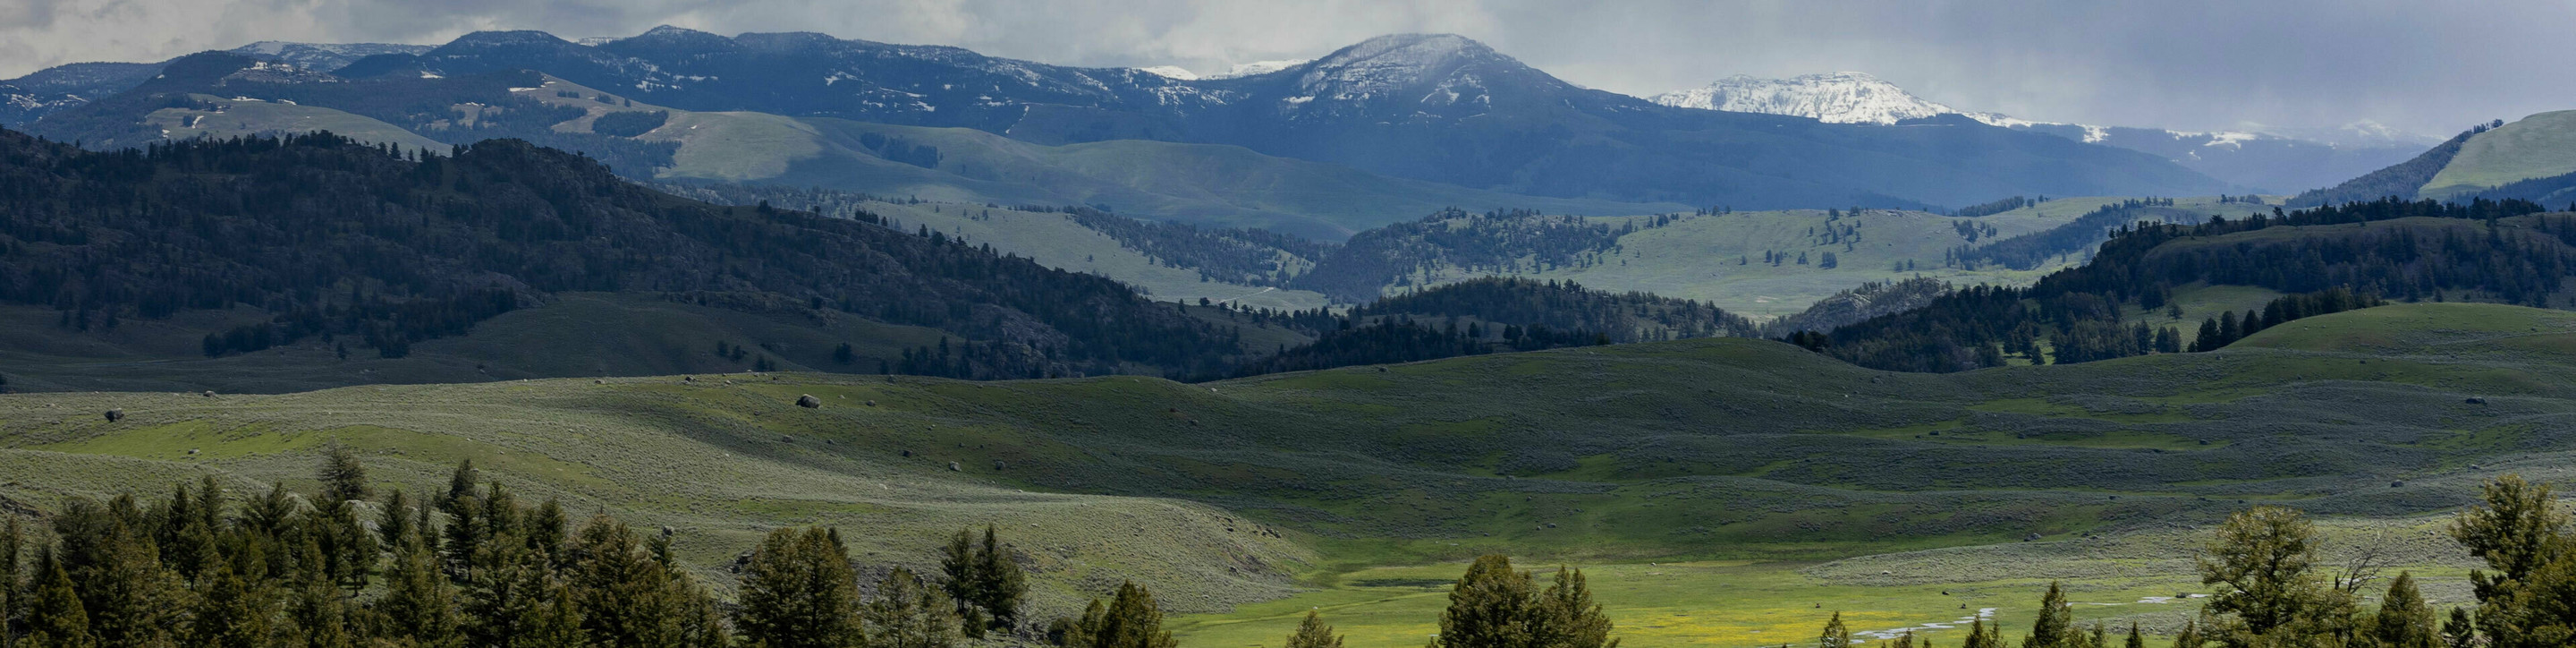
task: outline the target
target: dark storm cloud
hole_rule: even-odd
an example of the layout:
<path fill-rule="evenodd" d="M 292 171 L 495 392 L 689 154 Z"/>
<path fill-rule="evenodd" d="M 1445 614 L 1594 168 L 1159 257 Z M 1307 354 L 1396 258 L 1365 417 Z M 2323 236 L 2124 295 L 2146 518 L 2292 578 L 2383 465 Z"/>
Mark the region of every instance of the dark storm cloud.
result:
<path fill-rule="evenodd" d="M 997 55 L 1080 65 L 1177 65 L 1205 72 L 1248 61 L 1312 57 L 1369 36 L 1406 30 L 1464 33 L 1579 84 L 1638 95 L 1689 87 L 1734 73 L 1774 76 L 1837 70 L 1866 71 L 1952 105 L 2037 119 L 2219 129 L 2253 123 L 2310 127 L 2370 119 L 2422 132 L 2447 133 L 2474 121 L 2576 106 L 2576 65 L 2559 41 L 2576 19 L 2576 4 L 2562 0 L 2466 3 L 2372 0 L 2169 0 L 2156 2 L 1887 0 L 1566 2 L 1534 0 L 1082 0 L 1048 3 L 962 0 L 0 0 L 0 76 L 79 60 L 147 60 L 261 40 L 437 42 L 477 29 L 541 29 L 565 36 L 628 35 L 664 23 L 729 34 L 751 31 L 813 31 L 881 41 L 958 45 Z"/>

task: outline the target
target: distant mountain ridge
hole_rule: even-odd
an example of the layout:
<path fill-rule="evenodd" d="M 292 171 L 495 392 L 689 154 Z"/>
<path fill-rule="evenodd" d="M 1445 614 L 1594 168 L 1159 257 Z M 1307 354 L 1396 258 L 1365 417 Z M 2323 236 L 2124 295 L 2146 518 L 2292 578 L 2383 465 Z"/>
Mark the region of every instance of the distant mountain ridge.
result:
<path fill-rule="evenodd" d="M 390 75 L 445 78 L 531 69 L 634 100 L 683 110 L 751 112 L 915 126 L 972 128 L 1028 142 L 1055 145 L 1127 139 L 1240 146 L 1268 155 L 1332 163 L 1380 174 L 1534 196 L 1759 208 L 1849 205 L 1912 208 L 1970 204 L 2010 195 L 2199 195 L 2236 189 L 2157 157 L 1970 123 L 1901 128 L 1834 124 L 1675 108 L 1567 83 L 1468 38 L 1440 34 L 1401 34 L 1370 39 L 1311 61 L 1248 66 L 1235 75 L 1185 80 L 1139 69 L 1069 67 L 990 57 L 959 48 L 875 43 L 807 33 L 716 35 L 664 26 L 631 38 L 574 43 L 540 32 L 478 32 L 422 52 L 387 51 L 348 62 L 333 75 L 351 81 Z"/>
<path fill-rule="evenodd" d="M 2217 178 L 2262 191 L 2284 193 L 2323 186 L 2405 159 L 2433 144 L 2432 140 L 2399 132 L 2374 123 L 2360 122 L 2337 129 L 2311 129 L 2301 132 L 2327 142 L 2264 131 L 2196 131 L 2100 126 L 2023 119 L 1990 112 L 1968 111 L 1919 97 L 1897 85 L 1860 72 L 1834 72 L 1773 79 L 1736 74 L 1706 86 L 1658 94 L 1649 99 L 1661 105 L 1708 110 L 1798 116 L 1830 123 L 1890 125 L 1947 115 L 1961 115 L 1989 125 L 2048 134 L 2153 154 Z"/>

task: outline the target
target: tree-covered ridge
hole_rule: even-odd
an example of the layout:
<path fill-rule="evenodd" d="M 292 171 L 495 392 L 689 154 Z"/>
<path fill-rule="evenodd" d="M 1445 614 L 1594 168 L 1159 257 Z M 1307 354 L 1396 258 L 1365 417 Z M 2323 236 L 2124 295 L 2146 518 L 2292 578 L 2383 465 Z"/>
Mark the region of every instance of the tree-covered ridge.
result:
<path fill-rule="evenodd" d="M 1619 237 L 1639 230 L 1637 223 L 1613 224 L 1574 216 L 1552 216 L 1524 210 L 1496 211 L 1478 214 L 1454 209 L 1435 213 L 1414 222 L 1391 225 L 1355 235 L 1350 241 L 1326 254 L 1315 271 L 1295 278 L 1290 286 L 1319 292 L 1345 303 L 1365 303 L 1378 297 L 1386 286 L 1401 286 L 1424 271 L 1446 268 L 1489 273 L 1531 272 L 1598 263 L 1602 253 L 1615 251 Z M 1682 216 L 1655 216 L 1646 227 L 1661 226 Z"/>
<path fill-rule="evenodd" d="M 2489 125 L 2481 124 L 2441 143 L 2412 159 L 2353 179 L 2332 187 L 2304 191 L 2285 202 L 2288 207 L 2302 208 L 2381 200 L 2387 198 L 2412 200 L 2420 189 L 2447 166 L 2471 137 L 2491 129 Z"/>
<path fill-rule="evenodd" d="M 977 375 L 1017 377 L 1111 372 L 1136 365 L 1191 372 L 1219 365 L 1232 353 L 1231 334 L 1146 301 L 1112 280 L 1060 271 L 935 236 L 923 238 L 873 224 L 765 208 L 719 207 L 676 198 L 626 183 L 594 161 L 509 139 L 455 148 L 452 156 L 380 149 L 328 135 L 169 143 L 111 153 L 90 152 L 0 131 L 0 185 L 19 198 L 0 206 L 0 301 L 52 306 L 83 322 L 166 317 L 180 310 L 255 306 L 276 316 L 263 338 L 281 343 L 312 335 L 355 335 L 391 358 L 412 341 L 462 332 L 474 322 L 557 291 L 657 292 L 725 304 L 732 294 L 764 295 L 800 304 L 818 316 L 834 311 L 885 322 L 943 328 L 994 351 Z"/>
<path fill-rule="evenodd" d="M 2199 218 L 2197 213 L 2172 208 L 2172 199 L 2143 198 L 2104 205 L 2059 227 L 1978 245 L 1961 245 L 1946 254 L 1945 265 L 1972 270 L 1988 265 L 1999 265 L 2016 270 L 2033 270 L 2056 259 L 2081 253 L 2103 240 L 2116 228 L 2142 221 L 2185 222 Z"/>
<path fill-rule="evenodd" d="M 1285 314 L 1275 321 L 1315 333 L 1316 340 L 1243 365 L 1233 373 L 1238 376 L 1360 365 L 1410 362 L 1488 353 L 1677 339 L 1756 335 L 1759 327 L 1747 319 L 1703 303 L 1639 293 L 1616 293 L 1588 289 L 1570 282 L 1488 277 L 1383 299 L 1352 309 L 1342 318 L 1320 311 Z"/>
<path fill-rule="evenodd" d="M 1617 343 L 1711 337 L 1754 335 L 1757 327 L 1748 319 L 1700 302 L 1636 292 L 1620 293 L 1589 289 L 1569 281 L 1490 277 L 1443 285 L 1418 292 L 1389 297 L 1350 310 L 1353 317 L 1394 316 L 1469 318 L 1486 322 L 1598 333 Z"/>
<path fill-rule="evenodd" d="M 1243 228 L 1201 228 L 1187 223 L 1140 220 L 1084 206 L 1051 207 L 1022 205 L 1014 210 L 1062 213 L 1083 226 L 1116 239 L 1123 246 L 1156 259 L 1171 267 L 1197 269 L 1203 279 L 1258 286 L 1286 287 L 1298 273 L 1311 269 L 1337 245 L 1259 229 Z"/>
<path fill-rule="evenodd" d="M 1800 343 L 1844 360 L 1879 369 L 1944 372 L 1999 365 L 2006 353 L 2022 353 L 2039 361 L 2036 341 L 2050 340 L 2061 361 L 2085 361 L 2140 354 L 2172 346 L 2161 342 L 2162 332 L 2123 324 L 2122 307 L 2161 308 L 2174 287 L 2196 282 L 2258 286 L 2291 293 L 2347 292 L 2347 303 L 2366 304 L 2375 299 L 2445 299 L 2452 291 L 2515 304 L 2541 304 L 2561 288 L 2568 268 L 2576 266 L 2576 215 L 2541 214 L 2539 205 L 2522 201 L 2447 203 L 2388 199 L 2233 220 L 2216 217 L 2196 225 L 2142 223 L 2116 231 L 2088 264 L 2054 273 L 2027 288 L 1981 286 L 1946 295 L 1919 309 L 1870 319 L 1823 334 L 1796 336 Z"/>

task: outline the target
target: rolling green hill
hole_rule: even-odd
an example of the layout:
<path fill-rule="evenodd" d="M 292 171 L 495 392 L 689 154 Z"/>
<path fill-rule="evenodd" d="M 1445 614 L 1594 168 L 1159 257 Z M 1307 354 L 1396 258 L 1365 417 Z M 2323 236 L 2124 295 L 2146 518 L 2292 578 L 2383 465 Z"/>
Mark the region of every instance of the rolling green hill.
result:
<path fill-rule="evenodd" d="M 2561 175 L 2576 171 L 2576 110 L 2535 114 L 2476 135 L 2468 139 L 2453 158 L 2419 190 L 2418 197 L 2442 198 L 2523 180 Z"/>
<path fill-rule="evenodd" d="M 2310 318 L 2269 329 L 2225 351 L 1947 374 L 1895 374 L 1854 368 L 1784 344 L 1736 338 L 1637 344 L 1286 374 L 1194 386 L 1138 377 L 984 383 L 803 373 L 357 387 L 270 397 L 119 392 L 0 396 L 0 460 L 11 467 L 0 498 L 43 510 L 65 494 L 152 490 L 172 478 L 210 470 L 242 485 L 304 476 L 317 446 L 334 439 L 362 448 L 386 484 L 426 491 L 446 464 L 466 456 L 521 492 L 680 529 L 683 557 L 722 585 L 731 577 L 713 568 L 774 524 L 827 523 L 855 529 L 862 562 L 926 564 L 934 537 L 964 524 L 1001 523 L 1036 565 L 1048 613 L 1125 576 L 1149 582 L 1180 611 L 1213 612 L 1293 593 L 1371 601 L 1442 570 L 1374 571 L 1375 567 L 1447 563 L 1489 551 L 1592 564 L 1696 561 L 1694 587 L 1733 582 L 1921 615 L 1931 588 L 1811 590 L 1806 585 L 1867 581 L 1779 563 L 2025 539 L 2060 540 L 2211 519 L 2252 499 L 2294 505 L 2318 514 L 2386 518 L 2438 511 L 2467 500 L 2473 478 L 2502 466 L 2557 475 L 2576 432 L 2576 314 L 2497 305 L 2416 303 Z M 1654 599 L 1625 583 L 1604 600 L 1651 636 Z M 1769 625 L 1720 618 L 1704 621 L 1747 630 L 1810 624 L 1802 615 Z M 1956 571 L 1918 575 L 1924 583 L 1991 581 Z M 1984 600 L 2023 596 L 2023 583 L 1989 584 Z M 1244 622 L 1278 616 L 1275 607 L 1249 606 Z M 801 394 L 819 396 L 822 408 L 795 407 Z M 1657 567 L 1609 567 L 1642 578 Z M 1759 643 L 1733 633 L 1714 646 Z"/>

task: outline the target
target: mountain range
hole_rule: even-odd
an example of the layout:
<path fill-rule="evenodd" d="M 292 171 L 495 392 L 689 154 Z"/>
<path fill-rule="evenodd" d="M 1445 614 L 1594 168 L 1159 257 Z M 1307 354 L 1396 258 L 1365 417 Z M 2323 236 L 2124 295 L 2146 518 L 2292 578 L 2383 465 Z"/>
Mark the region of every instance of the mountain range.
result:
<path fill-rule="evenodd" d="M 2397 131 L 2368 121 L 2333 129 L 2292 130 L 2187 131 L 2035 121 L 1995 113 L 1964 110 L 1923 98 L 1891 83 L 1860 72 L 1837 72 L 1771 79 L 1736 74 L 1706 86 L 1657 94 L 1651 100 L 1662 105 L 1710 110 L 1798 116 L 1833 123 L 1893 125 L 1945 115 L 1960 115 L 1993 126 L 2052 135 L 2154 154 L 2226 182 L 2268 193 L 2290 193 L 2329 185 L 2410 158 L 2438 141 Z"/>
<path fill-rule="evenodd" d="M 359 46 L 260 44 L 237 52 L 248 59 L 293 67 L 298 73 L 202 77 L 200 87 L 138 88 L 158 71 L 139 66 L 48 71 L 12 82 L 13 122 L 43 136 L 98 145 L 109 126 L 153 136 L 160 130 L 135 128 L 162 104 L 137 100 L 111 111 L 98 98 L 132 90 L 174 96 L 290 98 L 302 106 L 358 113 L 432 139 L 458 144 L 475 133 L 431 132 L 433 119 L 403 124 L 353 98 L 326 102 L 306 86 L 336 84 L 404 96 L 411 114 L 431 115 L 492 98 L 461 83 L 424 83 L 532 72 L 634 103 L 693 113 L 745 113 L 899 126 L 971 129 L 1045 147 L 1128 141 L 1240 147 L 1260 156 L 1336 165 L 1379 176 L 1531 198 L 1747 208 L 1842 206 L 1934 208 L 1978 203 L 2010 195 L 2199 195 L 2239 189 L 2157 156 L 1965 120 L 1894 125 L 1825 123 L 1809 119 L 1679 108 L 1570 84 L 1472 40 L 1452 35 L 1407 34 L 1374 38 L 1310 61 L 1250 66 L 1237 74 L 1191 80 L 1132 68 L 1078 68 L 991 57 L 952 47 L 897 45 L 798 33 L 721 36 L 665 26 L 631 38 L 576 43 L 539 32 L 480 32 L 422 51 L 386 46 L 370 56 Z M 548 143 L 591 153 L 634 177 L 654 177 L 657 158 L 568 140 Z M 1194 207 L 1130 214 L 1188 219 Z M 789 157 L 770 166 L 785 168 L 806 161 Z M 1463 204 L 1487 209 L 1522 205 Z"/>

